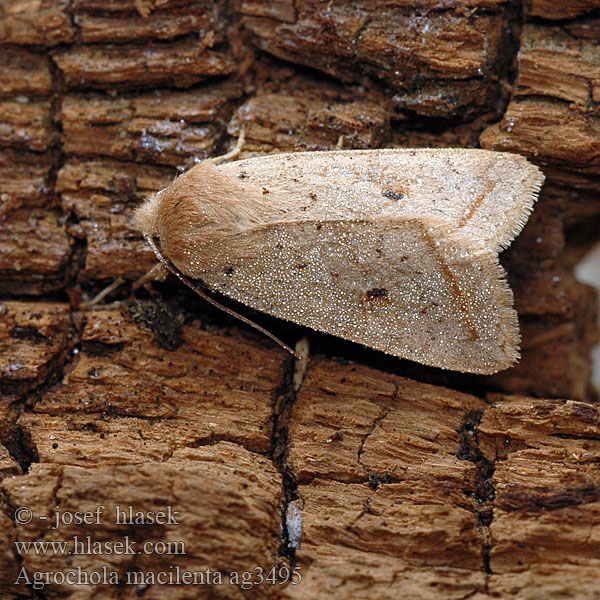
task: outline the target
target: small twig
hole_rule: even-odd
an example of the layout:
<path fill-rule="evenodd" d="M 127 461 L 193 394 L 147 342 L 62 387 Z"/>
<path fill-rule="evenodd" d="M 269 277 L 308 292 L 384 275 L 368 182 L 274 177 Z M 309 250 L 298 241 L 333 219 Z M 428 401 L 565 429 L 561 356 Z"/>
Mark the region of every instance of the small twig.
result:
<path fill-rule="evenodd" d="M 90 300 L 81 303 L 78 307 L 82 310 L 87 310 L 102 301 L 102 300 L 116 289 L 125 283 L 125 280 L 121 278 L 118 278 L 111 284 L 98 293 L 95 297 Z"/>

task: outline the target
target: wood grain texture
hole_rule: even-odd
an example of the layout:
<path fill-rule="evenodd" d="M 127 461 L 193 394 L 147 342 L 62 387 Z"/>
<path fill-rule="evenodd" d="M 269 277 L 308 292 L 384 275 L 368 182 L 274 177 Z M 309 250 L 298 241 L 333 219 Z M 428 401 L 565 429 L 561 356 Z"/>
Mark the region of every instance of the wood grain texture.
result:
<path fill-rule="evenodd" d="M 525 4 L 535 20 L 524 28 L 519 47 L 499 43 L 503 26 L 519 27 L 520 17 L 506 2 L 475 0 L 463 3 L 407 0 L 358 6 L 371 20 L 357 22 L 357 3 L 335 1 L 329 14 L 295 12 L 317 3 L 267 2 L 212 3 L 177 0 L 24 0 L 0 2 L 0 100 L 3 106 L 0 129 L 0 598 L 31 598 L 355 598 L 592 599 L 598 597 L 599 431 L 597 405 L 590 401 L 588 351 L 595 338 L 595 292 L 572 279 L 572 262 L 598 234 L 592 227 L 599 212 L 595 98 L 598 24 L 591 2 Z M 279 151 L 334 149 L 341 134 L 346 148 L 468 146 L 483 144 L 504 144 L 539 163 L 550 181 L 526 229 L 502 258 L 514 291 L 523 337 L 523 361 L 498 379 L 458 377 L 366 352 L 334 338 L 314 335 L 308 373 L 298 391 L 292 386 L 292 360 L 265 340 L 201 305 L 171 280 L 130 297 L 127 284 L 94 310 L 81 310 L 82 303 L 119 276 L 130 282 L 152 265 L 152 257 L 130 225 L 134 206 L 198 158 L 222 153 L 242 125 L 248 132 L 244 157 Z M 64 570 L 79 565 L 89 571 L 105 566 L 118 572 L 167 572 L 170 566 L 228 572 L 293 565 L 301 567 L 301 585 L 139 586 L 50 585 L 41 592 L 15 582 L 21 570 Z M 68 556 L 16 548 L 14 541 L 73 541 L 75 535 L 100 541 L 185 542 L 186 555 L 107 554 Z M 107 515 L 99 525 L 64 525 L 54 531 L 40 516 L 105 506 L 111 516 L 117 504 L 156 511 L 169 506 L 181 513 L 181 525 L 118 525 Z M 250 315 L 292 344 L 307 331 Z M 29 505 L 35 517 L 29 524 L 14 522 L 16 507 Z M 266 46 L 283 45 L 292 61 L 274 58 Z M 583 240 L 572 235 L 583 223 L 592 232 Z M 506 64 L 520 59 L 514 82 Z"/>
<path fill-rule="evenodd" d="M 471 114 L 489 103 L 488 93 L 496 90 L 493 73 L 502 63 L 501 57 L 508 43 L 506 24 L 510 5 L 503 1 L 437 4 L 433 2 L 336 2 L 330 3 L 320 0 L 304 0 L 295 3 L 273 1 L 265 2 L 242 1 L 239 8 L 245 26 L 259 47 L 278 57 L 322 70 L 344 81 L 368 81 L 370 76 L 388 86 L 398 110 L 409 110 L 421 115 L 446 117 Z M 473 19 L 472 15 L 479 10 L 479 18 Z"/>
<path fill-rule="evenodd" d="M 21 2 L 3 2 L 0 8 L 0 40 L 5 44 L 52 46 L 73 41 L 75 36 L 75 28 L 68 12 L 69 0 L 25 0 Z"/>
<path fill-rule="evenodd" d="M 524 5 L 524 11 L 528 16 L 554 20 L 571 19 L 583 14 L 592 12 L 596 10 L 600 7 L 598 0 L 573 0 L 567 3 L 553 2 L 550 0 L 525 0 Z"/>
<path fill-rule="evenodd" d="M 587 211 L 596 215 L 600 213 L 598 202 L 584 190 L 598 191 L 600 170 L 599 121 L 597 103 L 600 93 L 599 89 L 600 73 L 599 67 L 600 53 L 597 42 L 585 36 L 585 20 L 578 30 L 534 24 L 526 25 L 523 30 L 518 72 L 513 97 L 501 121 L 485 130 L 480 138 L 482 146 L 499 150 L 514 149 L 545 163 L 549 188 L 556 186 L 562 189 L 573 186 L 581 191 L 581 197 L 575 196 L 567 205 L 568 212 Z"/>

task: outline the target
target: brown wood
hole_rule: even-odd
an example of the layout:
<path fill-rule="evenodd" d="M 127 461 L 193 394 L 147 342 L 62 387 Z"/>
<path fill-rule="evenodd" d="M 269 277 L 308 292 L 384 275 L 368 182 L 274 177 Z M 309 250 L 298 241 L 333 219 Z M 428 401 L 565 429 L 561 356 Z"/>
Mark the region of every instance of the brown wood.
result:
<path fill-rule="evenodd" d="M 540 17 L 546 19 L 558 20 L 563 19 L 570 19 L 595 10 L 600 7 L 598 0 L 572 0 L 568 2 L 555 2 L 551 0 L 525 0 L 524 5 L 524 10 L 526 14 L 534 17 Z"/>
<path fill-rule="evenodd" d="M 489 100 L 488 94 L 496 92 L 494 73 L 502 66 L 501 56 L 506 50 L 506 27 L 510 13 L 508 1 L 500 0 L 444 3 L 442 10 L 432 10 L 437 3 L 425 0 L 390 3 L 384 1 L 324 3 L 318 0 L 303 0 L 296 2 L 267 2 L 241 1 L 240 10 L 246 27 L 259 47 L 279 57 L 322 70 L 344 81 L 362 81 L 371 84 L 370 78 L 384 82 L 388 87 L 392 102 L 398 110 L 409 110 L 425 116 L 467 116 L 481 109 Z"/>
<path fill-rule="evenodd" d="M 598 56 L 598 3 L 527 1 L 522 9 L 527 21 L 521 32 L 521 6 L 506 0 L 400 0 L 396 2 L 112 0 L 6 0 L 0 4 L 0 593 L 2 598 L 472 598 L 598 598 L 598 529 L 600 525 L 600 418 L 590 383 L 590 348 L 597 340 L 597 294 L 572 276 L 573 262 L 599 236 Z M 401 361 L 239 308 L 291 344 L 308 334 L 313 351 L 305 374 L 272 342 L 211 309 L 172 279 L 132 292 L 131 286 L 156 260 L 132 225 L 132 208 L 196 161 L 225 152 L 243 128 L 246 135 L 243 157 L 281 151 L 347 148 L 410 146 L 480 146 L 523 153 L 543 168 L 548 179 L 531 219 L 511 248 L 502 254 L 521 321 L 523 358 L 517 366 L 490 377 L 465 376 Z M 175 523 L 115 523 L 116 507 L 154 514 L 176 510 Z M 65 541 L 73 551 L 75 539 L 98 543 L 98 552 L 72 554 L 14 543 Z M 243 573 L 255 583 L 273 570 L 295 569 L 302 581 L 241 585 Z M 97 305 L 87 309 L 86 301 L 119 277 L 125 283 Z M 41 591 L 32 586 L 34 573 L 56 573 Z M 196 572 L 197 584 L 169 585 L 185 572 Z M 66 520 L 77 512 L 89 522 L 53 524 L 58 512 Z M 59 579 L 68 572 L 79 573 L 79 587 Z M 162 586 L 149 579 L 160 572 L 168 579 Z"/>

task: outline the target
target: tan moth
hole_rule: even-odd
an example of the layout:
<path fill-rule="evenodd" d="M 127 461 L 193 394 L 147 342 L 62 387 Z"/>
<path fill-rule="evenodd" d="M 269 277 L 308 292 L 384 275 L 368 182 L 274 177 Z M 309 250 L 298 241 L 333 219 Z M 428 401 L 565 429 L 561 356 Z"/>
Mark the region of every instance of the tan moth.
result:
<path fill-rule="evenodd" d="M 509 245 L 525 224 L 544 178 L 540 170 L 521 156 L 482 150 L 460 149 L 388 149 L 287 153 L 217 164 L 210 160 L 198 164 L 148 200 L 135 212 L 136 225 L 162 256 L 187 277 L 201 280 L 206 287 L 271 315 L 351 340 L 396 356 L 447 369 L 486 374 L 505 369 L 518 359 L 519 329 L 512 294 L 498 260 L 498 252 Z"/>

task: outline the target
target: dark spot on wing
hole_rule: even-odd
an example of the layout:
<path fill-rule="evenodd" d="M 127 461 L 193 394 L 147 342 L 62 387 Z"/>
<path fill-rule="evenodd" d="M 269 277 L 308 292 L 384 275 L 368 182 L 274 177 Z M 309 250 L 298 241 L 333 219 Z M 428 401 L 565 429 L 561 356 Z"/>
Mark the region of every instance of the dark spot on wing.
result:
<path fill-rule="evenodd" d="M 367 298 L 371 300 L 379 298 L 383 298 L 387 296 L 388 292 L 385 288 L 374 288 L 372 289 L 367 291 L 366 294 Z"/>
<path fill-rule="evenodd" d="M 381 193 L 384 197 L 395 200 L 401 200 L 403 197 L 403 192 L 400 192 L 389 189 L 383 189 Z"/>
<path fill-rule="evenodd" d="M 230 266 L 224 269 L 224 274 L 229 277 L 231 277 L 233 274 L 235 270 L 234 267 Z"/>
<path fill-rule="evenodd" d="M 365 295 L 362 299 L 362 307 L 363 313 L 366 317 L 370 310 L 376 310 L 390 305 L 392 302 L 388 295 L 388 290 L 384 288 L 373 288 L 366 291 Z"/>

